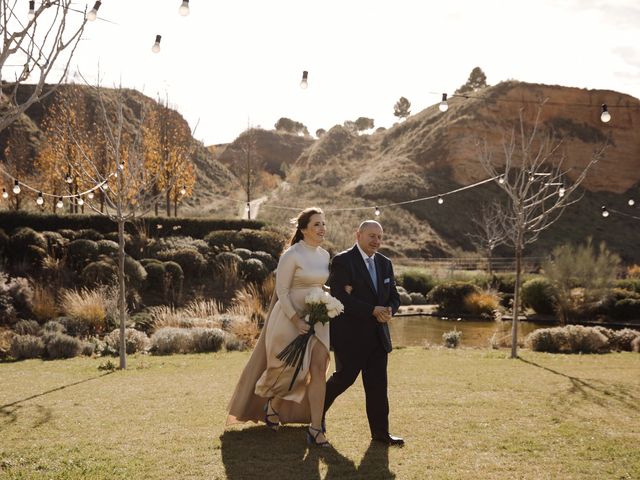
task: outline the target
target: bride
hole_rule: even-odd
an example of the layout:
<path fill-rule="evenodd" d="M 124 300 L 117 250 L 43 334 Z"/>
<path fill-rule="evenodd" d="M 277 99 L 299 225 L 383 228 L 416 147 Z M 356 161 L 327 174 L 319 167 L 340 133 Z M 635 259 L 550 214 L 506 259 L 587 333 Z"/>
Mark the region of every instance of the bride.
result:
<path fill-rule="evenodd" d="M 329 253 L 320 247 L 325 235 L 325 218 L 321 209 L 312 207 L 301 211 L 296 220 L 296 229 L 289 246 L 281 255 L 276 272 L 276 288 L 277 300 L 271 309 L 256 346 L 239 380 L 229 405 L 227 424 L 249 421 L 264 421 L 269 428 L 276 431 L 282 423 L 310 423 L 307 432 L 307 441 L 310 445 L 329 446 L 322 424 L 326 377 L 329 366 L 329 324 L 316 323 L 305 353 L 302 368 L 289 390 L 294 370 L 275 357 L 299 335 L 307 332 L 310 327 L 300 316 L 304 308 L 304 299 L 312 288 L 323 286 L 329 275 Z"/>

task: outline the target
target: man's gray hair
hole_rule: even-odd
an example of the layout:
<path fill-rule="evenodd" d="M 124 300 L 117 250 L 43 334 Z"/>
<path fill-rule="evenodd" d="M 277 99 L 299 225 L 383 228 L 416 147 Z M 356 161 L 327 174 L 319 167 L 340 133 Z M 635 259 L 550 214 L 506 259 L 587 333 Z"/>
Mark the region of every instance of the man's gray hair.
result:
<path fill-rule="evenodd" d="M 382 227 L 380 223 L 374 220 L 365 220 L 360 224 L 358 228 L 358 232 L 362 232 L 363 230 L 364 229 L 370 226 L 377 226 L 381 229 L 383 228 Z"/>

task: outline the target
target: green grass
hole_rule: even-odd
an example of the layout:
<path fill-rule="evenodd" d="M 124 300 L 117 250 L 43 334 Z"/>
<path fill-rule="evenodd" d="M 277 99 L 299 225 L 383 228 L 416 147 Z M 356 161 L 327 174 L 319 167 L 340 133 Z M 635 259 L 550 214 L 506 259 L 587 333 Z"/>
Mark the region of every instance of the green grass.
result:
<path fill-rule="evenodd" d="M 224 430 L 225 407 L 248 353 L 231 353 L 161 357 L 131 357 L 128 370 L 105 374 L 96 368 L 105 360 L 84 358 L 44 362 L 34 360 L 0 364 L 0 478 L 23 479 L 184 479 L 217 478 L 244 479 L 352 478 L 373 479 L 640 479 L 640 354 L 626 353 L 567 356 L 522 352 L 522 360 L 509 360 L 505 351 L 406 348 L 393 351 L 389 365 L 392 433 L 403 435 L 408 443 L 404 449 L 388 449 L 370 444 L 360 381 L 337 400 L 328 417 L 328 434 L 336 450 L 307 450 L 301 426 L 290 426 L 275 434 L 262 426 L 247 425 Z"/>

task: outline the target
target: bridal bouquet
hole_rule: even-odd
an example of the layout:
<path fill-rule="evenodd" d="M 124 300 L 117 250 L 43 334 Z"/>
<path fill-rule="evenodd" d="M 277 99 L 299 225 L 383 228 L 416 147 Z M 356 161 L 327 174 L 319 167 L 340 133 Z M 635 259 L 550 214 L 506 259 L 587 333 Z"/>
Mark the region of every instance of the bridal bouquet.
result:
<path fill-rule="evenodd" d="M 314 287 L 305 298 L 304 320 L 310 325 L 309 331 L 305 334 L 301 334 L 297 337 L 278 354 L 277 358 L 285 363 L 286 366 L 296 367 L 289 389 L 290 391 L 302 365 L 306 348 L 310 338 L 314 333 L 314 325 L 318 322 L 325 324 L 344 311 L 344 307 L 341 302 L 318 287 Z"/>

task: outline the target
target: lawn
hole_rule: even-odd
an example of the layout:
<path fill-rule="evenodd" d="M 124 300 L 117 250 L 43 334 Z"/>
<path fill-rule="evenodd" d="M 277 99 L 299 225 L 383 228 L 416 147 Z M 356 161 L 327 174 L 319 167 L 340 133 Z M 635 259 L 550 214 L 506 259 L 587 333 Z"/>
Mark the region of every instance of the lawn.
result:
<path fill-rule="evenodd" d="M 508 360 L 506 351 L 426 349 L 416 348 L 398 349 L 391 354 L 389 366 L 392 433 L 405 436 L 406 447 L 387 449 L 369 442 L 362 387 L 359 381 L 338 400 L 328 415 L 328 435 L 335 448 L 329 450 L 307 449 L 302 427 L 291 425 L 274 434 L 263 426 L 249 425 L 224 429 L 225 407 L 248 353 L 226 353 L 161 357 L 139 356 L 129 358 L 129 370 L 106 373 L 96 368 L 106 360 L 81 358 L 45 362 L 37 360 L 0 364 L 0 478 L 23 479 L 254 479 L 351 479 L 639 479 L 640 472 L 640 354 L 616 353 L 601 355 L 553 355 L 522 351 L 520 360 Z"/>

